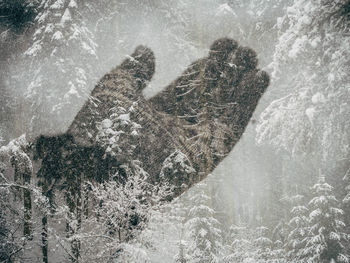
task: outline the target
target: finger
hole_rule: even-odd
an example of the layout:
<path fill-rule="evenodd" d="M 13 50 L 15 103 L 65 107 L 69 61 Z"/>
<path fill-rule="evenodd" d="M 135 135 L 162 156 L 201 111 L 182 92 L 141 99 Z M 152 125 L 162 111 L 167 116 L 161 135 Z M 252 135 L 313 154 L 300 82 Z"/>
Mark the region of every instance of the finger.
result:
<path fill-rule="evenodd" d="M 140 96 L 142 91 L 153 76 L 155 68 L 155 60 L 153 52 L 148 47 L 140 46 L 135 49 L 134 53 L 122 62 L 120 66 L 117 67 L 103 77 L 98 83 L 91 93 L 91 95 L 76 116 L 69 128 L 67 132 L 72 135 L 77 143 L 83 145 L 93 145 L 95 142 L 96 133 L 98 132 L 97 124 L 109 117 L 110 110 L 117 105 L 117 101 L 128 100 L 131 104 L 131 101 L 136 101 L 138 96 Z"/>

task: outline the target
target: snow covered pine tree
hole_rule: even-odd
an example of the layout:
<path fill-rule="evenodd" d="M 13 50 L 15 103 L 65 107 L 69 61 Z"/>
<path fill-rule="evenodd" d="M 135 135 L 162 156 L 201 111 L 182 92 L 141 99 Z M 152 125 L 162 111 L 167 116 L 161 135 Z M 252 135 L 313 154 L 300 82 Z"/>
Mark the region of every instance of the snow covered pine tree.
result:
<path fill-rule="evenodd" d="M 269 76 L 263 71 L 256 68 L 258 62 L 256 54 L 251 48 L 239 46 L 233 39 L 223 38 L 217 40 L 211 45 L 208 57 L 203 58 L 195 62 L 177 79 L 156 96 L 148 100 L 143 97 L 142 92 L 152 78 L 155 68 L 155 59 L 152 51 L 144 46 L 137 47 L 134 53 L 99 81 L 88 100 L 79 112 L 65 134 L 52 137 L 40 136 L 36 142 L 37 157 L 42 160 L 40 176 L 66 181 L 66 185 L 74 188 L 74 184 L 86 179 L 100 181 L 109 180 L 109 174 L 117 173 L 122 177 L 127 174 L 123 169 L 123 164 L 130 158 L 141 162 L 145 171 L 150 174 L 149 181 L 154 184 L 171 183 L 175 186 L 170 199 L 180 194 L 204 178 L 226 157 L 243 133 L 259 100 L 269 84 Z M 125 117 L 140 125 L 138 131 L 139 135 L 136 142 L 132 134 L 125 134 L 123 138 L 124 143 L 130 140 L 135 148 L 130 156 L 122 150 L 112 156 L 106 152 L 107 146 L 98 142 L 97 137 L 101 124 L 107 124 L 111 109 L 117 107 L 132 109 Z M 187 172 L 183 175 L 176 173 L 161 173 L 163 165 L 167 158 L 175 155 L 182 158 L 178 163 L 183 163 Z M 71 188 L 70 195 L 80 195 Z M 167 178 L 175 175 L 182 178 Z"/>

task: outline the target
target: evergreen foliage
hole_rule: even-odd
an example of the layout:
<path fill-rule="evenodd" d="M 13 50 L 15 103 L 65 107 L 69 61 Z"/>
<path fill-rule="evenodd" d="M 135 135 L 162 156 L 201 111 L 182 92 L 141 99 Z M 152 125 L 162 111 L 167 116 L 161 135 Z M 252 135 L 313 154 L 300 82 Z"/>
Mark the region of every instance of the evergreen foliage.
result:
<path fill-rule="evenodd" d="M 333 191 L 333 187 L 326 183 L 324 176 L 320 176 L 319 180 L 312 188 L 313 196 L 308 205 L 310 207 L 309 222 L 310 232 L 305 239 L 305 247 L 302 251 L 302 255 L 307 257 L 307 262 L 349 262 L 349 256 L 344 248 L 346 248 L 345 244 L 348 240 L 348 234 L 344 233 L 345 225 L 342 219 L 344 212 L 340 208 L 340 204 L 334 195 Z"/>
<path fill-rule="evenodd" d="M 350 262 L 349 127 L 349 5 L 349 0 L 246 0 L 156 1 L 0 0 L 0 134 L 0 239 L 0 262 L 166 262 L 309 263 Z M 98 84 L 99 88 L 112 87 L 124 71 L 109 70 L 122 61 L 122 69 L 130 70 L 133 78 L 125 84 L 139 88 L 123 90 L 124 101 L 105 96 L 89 96 L 94 84 L 105 72 L 109 72 Z M 101 110 L 91 110 L 81 123 L 83 132 L 63 134 L 85 101 Z M 230 151 L 244 131 L 244 136 L 233 152 L 213 172 L 213 180 L 184 192 L 206 176 Z M 261 95 L 269 81 L 267 74 L 256 69 L 258 56 L 260 68 L 272 75 L 271 84 L 254 113 L 256 93 Z M 164 137 L 165 130 L 176 138 L 185 137 L 176 147 Z M 150 97 L 187 67 L 184 73 L 158 94 Z M 323 176 L 315 185 L 315 171 L 320 169 L 327 175 L 327 184 Z M 196 163 L 187 156 L 187 149 L 191 149 L 197 159 Z M 160 116 L 142 105 L 146 102 L 157 110 Z M 151 48 L 139 47 L 132 56 L 128 56 L 141 43 Z M 155 68 L 153 54 L 157 61 L 154 79 L 149 83 Z M 25 132 L 32 144 L 19 136 Z M 167 122 L 158 121 L 171 114 Z M 153 122 L 143 116 L 148 112 Z M 165 200 L 173 202 L 161 207 Z M 96 140 L 98 147 L 89 144 Z"/>
<path fill-rule="evenodd" d="M 212 263 L 219 262 L 222 249 L 222 235 L 220 227 L 220 223 L 215 217 L 215 211 L 209 207 L 210 197 L 206 195 L 203 188 L 205 185 L 201 184 L 197 186 L 195 194 L 191 198 L 191 200 L 194 205 L 189 211 L 190 219 L 186 223 L 186 228 L 188 229 L 191 242 L 188 247 L 189 262 L 205 262 Z"/>

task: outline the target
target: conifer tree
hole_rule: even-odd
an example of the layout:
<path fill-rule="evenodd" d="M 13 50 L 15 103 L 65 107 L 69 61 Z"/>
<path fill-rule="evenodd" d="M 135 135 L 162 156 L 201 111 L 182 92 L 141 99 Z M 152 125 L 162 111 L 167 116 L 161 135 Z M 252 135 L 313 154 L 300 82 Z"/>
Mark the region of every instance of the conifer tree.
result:
<path fill-rule="evenodd" d="M 64 131 L 72 120 L 70 116 L 72 111 L 77 111 L 87 97 L 90 88 L 95 82 L 93 71 L 93 66 L 96 62 L 97 58 L 95 50 L 96 46 L 92 34 L 86 26 L 79 10 L 83 8 L 84 2 L 78 2 L 74 0 L 41 0 L 35 20 L 36 29 L 32 37 L 32 43 L 25 53 L 25 57 L 30 68 L 24 78 L 26 86 L 25 92 L 27 100 L 31 102 L 32 117 L 30 125 L 31 134 L 35 136 L 41 133 L 57 132 L 60 127 Z"/>
<path fill-rule="evenodd" d="M 187 263 L 187 262 L 189 259 L 189 257 L 186 252 L 185 248 L 187 244 L 187 243 L 182 240 L 179 240 L 178 245 L 179 252 L 175 255 L 175 262 L 178 263 Z"/>
<path fill-rule="evenodd" d="M 345 72 L 349 72 L 349 50 L 347 46 L 349 39 L 349 33 L 348 12 L 348 3 L 344 0 L 309 1 L 305 0 L 297 0 L 287 8 L 284 16 L 278 19 L 277 27 L 280 32 L 280 36 L 276 46 L 272 65 L 273 71 L 272 75 L 276 85 L 271 88 L 283 89 L 283 96 L 273 101 L 264 111 L 261 115 L 260 122 L 257 128 L 257 141 L 263 143 L 269 143 L 279 149 L 285 150 L 293 157 L 307 158 L 309 163 L 317 167 L 331 168 L 338 164 L 331 158 L 345 158 L 348 153 L 347 148 L 349 144 L 348 133 L 342 131 L 349 131 L 347 119 L 350 109 L 349 105 L 345 101 L 349 101 L 349 76 Z M 302 63 L 304 70 L 299 70 Z"/>
<path fill-rule="evenodd" d="M 345 225 L 342 218 L 343 216 L 343 210 L 339 208 L 340 204 L 334 195 L 332 186 L 325 181 L 325 177 L 321 175 L 318 180 L 318 181 L 311 189 L 314 195 L 308 205 L 310 212 L 309 217 L 310 229 L 310 233 L 305 239 L 305 247 L 302 251 L 302 255 L 306 257 L 308 262 L 342 262 L 349 262 L 349 256 L 345 249 L 345 243 L 348 239 L 348 235 L 344 231 Z"/>
<path fill-rule="evenodd" d="M 270 238 L 269 235 L 269 230 L 267 227 L 261 226 L 256 228 L 256 237 L 254 241 L 254 243 L 257 249 L 256 248 L 255 255 L 255 259 L 262 262 L 267 262 L 271 255 L 271 253 L 273 242 Z"/>
<path fill-rule="evenodd" d="M 256 248 L 254 245 L 254 234 L 252 230 L 247 226 L 243 224 L 238 224 L 230 226 L 230 233 L 229 242 L 232 242 L 229 245 L 229 251 L 228 255 L 224 257 L 224 262 L 238 262 L 236 263 L 248 261 L 247 262 L 254 260 L 255 252 Z"/>
<path fill-rule="evenodd" d="M 222 252 L 222 235 L 220 227 L 220 223 L 215 217 L 215 211 L 208 206 L 210 199 L 206 194 L 203 188 L 204 184 L 198 184 L 195 194 L 190 199 L 193 206 L 189 211 L 190 219 L 186 223 L 189 234 L 191 240 L 188 249 L 188 254 L 190 258 L 188 262 L 193 263 L 199 262 L 214 263 L 219 262 L 220 256 Z"/>
<path fill-rule="evenodd" d="M 305 246 L 305 239 L 308 235 L 309 231 L 309 221 L 308 214 L 309 210 L 303 203 L 304 197 L 301 195 L 296 195 L 291 198 L 291 201 L 294 207 L 290 210 L 291 218 L 288 223 L 289 228 L 290 230 L 286 242 L 285 247 L 287 254 L 288 258 L 293 261 L 294 260 L 300 260 L 301 263 L 303 259 L 301 251 Z"/>

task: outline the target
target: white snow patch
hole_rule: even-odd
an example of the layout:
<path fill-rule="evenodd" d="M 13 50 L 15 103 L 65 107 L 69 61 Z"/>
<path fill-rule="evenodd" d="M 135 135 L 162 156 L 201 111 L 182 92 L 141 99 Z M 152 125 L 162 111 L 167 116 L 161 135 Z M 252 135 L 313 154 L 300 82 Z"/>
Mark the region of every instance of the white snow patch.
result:
<path fill-rule="evenodd" d="M 45 12 L 39 17 L 38 22 L 39 24 L 43 23 L 45 21 L 49 14 L 48 12 Z"/>
<path fill-rule="evenodd" d="M 328 76 L 327 80 L 328 78 L 328 82 L 332 83 L 332 81 L 333 83 L 335 79 L 335 75 L 333 73 L 329 73 Z"/>
<path fill-rule="evenodd" d="M 45 28 L 45 29 L 44 33 L 47 34 L 48 33 L 52 33 L 54 30 L 54 25 L 52 23 L 48 23 Z"/>
<path fill-rule="evenodd" d="M 315 104 L 324 103 L 326 100 L 323 94 L 319 92 L 318 92 L 312 96 L 311 100 L 313 104 Z"/>
<path fill-rule="evenodd" d="M 111 127 L 112 127 L 113 123 L 110 119 L 105 119 L 101 122 L 102 128 L 107 129 Z"/>
<path fill-rule="evenodd" d="M 61 40 L 63 38 L 63 34 L 59 31 L 56 31 L 53 35 L 51 41 L 57 40 Z"/>
<path fill-rule="evenodd" d="M 70 88 L 68 92 L 64 95 L 65 100 L 66 99 L 73 95 L 78 96 L 76 97 L 80 97 L 75 85 L 74 84 L 73 82 L 69 81 L 68 86 L 69 84 Z"/>
<path fill-rule="evenodd" d="M 73 8 L 77 8 L 78 6 L 75 0 L 71 0 L 68 6 L 68 7 Z"/>
<path fill-rule="evenodd" d="M 276 24 L 278 29 L 281 29 L 284 21 L 284 17 L 278 17 L 277 20 L 277 24 Z"/>
<path fill-rule="evenodd" d="M 305 113 L 309 120 L 312 125 L 314 119 L 315 113 L 316 112 L 315 108 L 311 107 L 307 109 L 306 108 Z"/>
<path fill-rule="evenodd" d="M 60 24 L 63 25 L 66 23 L 71 21 L 72 19 L 69 9 L 67 8 L 64 13 L 61 19 Z"/>
<path fill-rule="evenodd" d="M 301 37 L 296 39 L 296 40 L 292 46 L 290 52 L 289 50 L 288 56 L 291 58 L 295 58 L 302 52 L 305 47 L 307 40 L 307 36 L 305 35 Z"/>
<path fill-rule="evenodd" d="M 42 33 L 44 26 L 41 27 L 35 31 L 34 35 L 34 39 L 35 38 Z"/>
<path fill-rule="evenodd" d="M 139 135 L 137 131 L 135 130 L 134 129 L 131 133 L 132 136 L 138 136 Z"/>
<path fill-rule="evenodd" d="M 83 42 L 82 44 L 82 48 L 88 52 L 88 53 L 92 55 L 96 55 L 95 50 L 89 46 L 86 42 Z"/>
<path fill-rule="evenodd" d="M 195 172 L 195 170 L 189 165 L 188 164 L 190 163 L 186 155 L 179 150 L 175 150 L 173 153 L 164 160 L 161 173 L 161 177 L 164 173 L 164 169 L 173 170 L 172 172 L 175 173 L 179 171 L 176 168 L 174 171 L 174 165 L 179 165 L 183 171 L 187 173 L 187 174 Z"/>
<path fill-rule="evenodd" d="M 21 136 L 11 141 L 5 146 L 0 147 L 0 155 L 11 155 L 16 154 L 27 155 L 23 152 L 23 148 L 27 147 L 28 143 L 27 139 L 25 134 L 22 134 Z"/>
<path fill-rule="evenodd" d="M 65 0 L 58 0 L 54 2 L 55 3 L 51 5 L 50 8 L 51 9 L 62 9 L 64 6 Z"/>
<path fill-rule="evenodd" d="M 42 48 L 41 43 L 40 45 L 38 41 L 34 43 L 33 46 L 28 49 L 25 53 L 25 55 L 30 56 L 35 56 L 39 53 Z"/>
<path fill-rule="evenodd" d="M 321 38 L 319 37 L 318 37 L 314 38 L 314 39 L 310 41 L 310 45 L 314 48 L 316 48 L 319 44 L 320 42 L 321 44 Z"/>
<path fill-rule="evenodd" d="M 123 114 L 119 115 L 118 119 L 121 120 L 122 123 L 127 124 L 130 122 L 130 115 L 128 112 L 127 114 Z"/>
<path fill-rule="evenodd" d="M 304 24 L 305 25 L 310 25 L 312 21 L 309 15 L 306 15 L 302 16 L 299 20 L 299 22 Z"/>
<path fill-rule="evenodd" d="M 217 8 L 216 16 L 229 15 L 237 16 L 236 14 L 230 6 L 226 3 L 221 5 Z"/>

